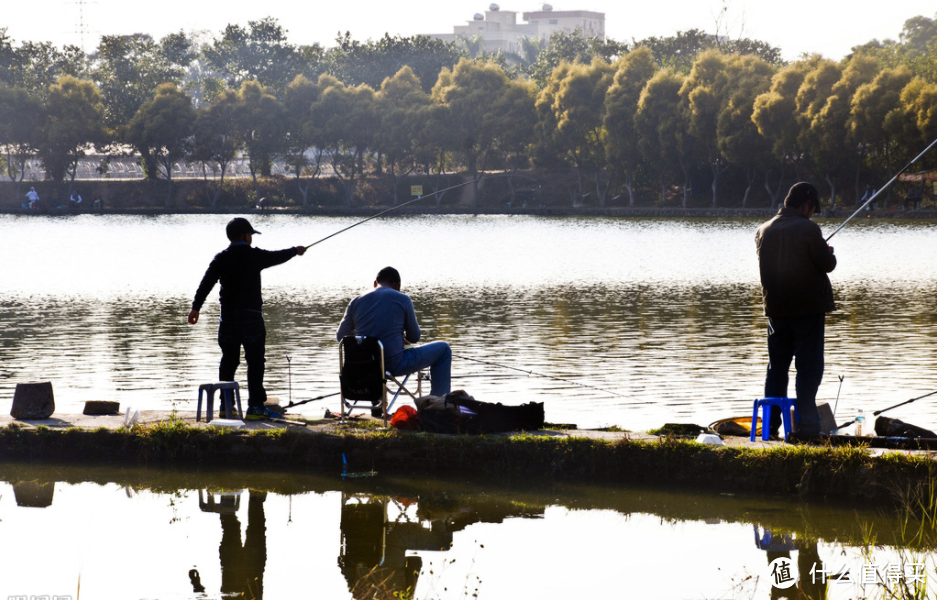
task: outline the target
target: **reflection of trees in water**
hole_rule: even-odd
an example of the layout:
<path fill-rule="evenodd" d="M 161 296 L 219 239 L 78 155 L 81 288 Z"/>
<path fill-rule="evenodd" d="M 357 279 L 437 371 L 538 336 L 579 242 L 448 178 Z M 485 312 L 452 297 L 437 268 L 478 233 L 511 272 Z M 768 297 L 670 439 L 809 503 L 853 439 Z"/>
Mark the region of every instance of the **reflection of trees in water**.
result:
<path fill-rule="evenodd" d="M 429 494 L 413 497 L 343 493 L 341 513 L 341 543 L 338 564 L 355 599 L 390 597 L 396 592 L 415 589 L 422 567 L 421 557 L 405 555 L 409 551 L 447 551 L 453 543 L 453 534 L 475 523 L 499 523 L 510 517 L 543 517 L 543 508 L 517 504 L 502 500 L 444 494 Z"/>

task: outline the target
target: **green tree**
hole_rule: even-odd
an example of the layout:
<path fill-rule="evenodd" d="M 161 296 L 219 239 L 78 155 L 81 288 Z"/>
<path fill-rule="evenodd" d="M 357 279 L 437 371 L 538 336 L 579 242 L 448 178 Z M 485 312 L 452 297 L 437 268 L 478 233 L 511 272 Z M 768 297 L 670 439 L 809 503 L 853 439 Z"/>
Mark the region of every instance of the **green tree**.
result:
<path fill-rule="evenodd" d="M 617 62 L 614 77 L 605 99 L 604 124 L 607 135 L 605 139 L 605 149 L 609 168 L 622 179 L 629 196 L 629 205 L 634 206 L 634 180 L 636 173 L 642 162 L 635 123 L 635 119 L 642 90 L 658 70 L 650 50 L 646 48 L 638 48 L 624 56 Z"/>
<path fill-rule="evenodd" d="M 495 122 L 494 126 L 496 133 L 493 140 L 492 149 L 504 157 L 511 204 L 516 202 L 515 178 L 519 169 L 528 164 L 528 149 L 534 138 L 534 130 L 536 123 L 536 113 L 535 106 L 537 89 L 533 82 L 522 80 L 508 80 L 500 96 L 491 107 L 491 117 Z"/>
<path fill-rule="evenodd" d="M 374 149 L 382 154 L 393 181 L 394 206 L 398 204 L 398 178 L 413 172 L 417 167 L 418 148 L 415 135 L 421 111 L 432 102 L 429 95 L 423 91 L 420 81 L 410 67 L 404 66 L 393 76 L 385 79 L 376 98 L 376 109 L 379 125 L 374 137 Z"/>
<path fill-rule="evenodd" d="M 729 162 L 745 172 L 747 185 L 742 200 L 742 208 L 747 207 L 751 189 L 759 170 L 769 171 L 771 159 L 771 142 L 759 133 L 758 129 L 752 119 L 755 99 L 769 89 L 774 71 L 770 64 L 756 55 L 734 55 L 729 58 L 727 65 L 727 98 L 718 116 L 717 123 L 718 148 L 720 152 Z"/>
<path fill-rule="evenodd" d="M 303 75 L 298 75 L 285 90 L 284 107 L 287 119 L 286 140 L 286 159 L 296 178 L 297 187 L 303 199 L 303 210 L 308 208 L 308 190 L 311 183 L 321 172 L 322 149 L 314 147 L 313 133 L 315 129 L 312 119 L 312 108 L 321 95 L 319 86 Z M 314 161 L 311 165 L 308 157 L 310 151 L 314 152 Z M 302 175 L 311 175 L 304 184 Z"/>
<path fill-rule="evenodd" d="M 503 69 L 492 62 L 475 62 L 463 57 L 452 70 L 443 69 L 431 94 L 433 101 L 448 108 L 451 118 L 449 126 L 459 141 L 459 149 L 464 153 L 466 165 L 474 181 L 474 200 L 476 207 L 478 200 L 478 182 L 479 160 L 493 148 L 499 122 L 490 109 L 503 96 L 509 80 Z"/>
<path fill-rule="evenodd" d="M 225 29 L 221 37 L 202 50 L 203 54 L 210 66 L 226 78 L 228 86 L 234 89 L 240 89 L 243 83 L 253 80 L 270 89 L 274 95 L 282 94 L 287 86 L 303 69 L 297 49 L 287 42 L 286 32 L 276 19 L 269 17 L 255 21 L 248 21 L 247 28 L 230 24 Z"/>
<path fill-rule="evenodd" d="M 718 118 L 728 100 L 729 87 L 728 59 L 717 50 L 708 50 L 699 55 L 681 90 L 681 106 L 685 113 L 690 133 L 697 141 L 712 175 L 712 204 L 714 208 L 718 205 L 718 184 L 720 176 L 729 166 L 719 147 Z"/>
<path fill-rule="evenodd" d="M 583 64 L 591 64 L 594 59 L 598 58 L 607 63 L 612 63 L 628 51 L 629 47 L 627 43 L 621 43 L 611 39 L 584 36 L 581 30 L 577 29 L 571 32 L 563 31 L 557 31 L 552 34 L 545 48 L 540 51 L 528 70 L 529 77 L 537 83 L 538 88 L 542 89 L 547 85 L 547 80 L 553 71 L 563 62 Z"/>
<path fill-rule="evenodd" d="M 765 188 L 772 201 L 772 209 L 777 208 L 782 190 L 786 168 L 792 164 L 797 171 L 802 153 L 799 143 L 801 123 L 797 103 L 797 96 L 807 74 L 820 61 L 817 57 L 808 61 L 799 61 L 781 69 L 772 76 L 770 89 L 755 98 L 751 120 L 757 127 L 759 133 L 770 143 L 773 156 L 778 166 L 776 183 L 772 182 L 770 169 L 765 172 Z"/>
<path fill-rule="evenodd" d="M 641 93 L 635 115 L 635 127 L 638 134 L 638 145 L 647 169 L 658 177 L 660 184 L 660 204 L 666 203 L 666 181 L 672 177 L 682 174 L 683 188 L 682 206 L 687 209 L 690 168 L 696 157 L 697 150 L 694 139 L 688 133 L 688 126 L 685 113 L 682 109 L 680 91 L 684 87 L 685 77 L 668 67 L 657 72 L 648 82 Z"/>
<path fill-rule="evenodd" d="M 164 83 L 181 85 L 185 70 L 195 57 L 189 39 L 182 33 L 168 35 L 158 43 L 150 35 L 142 34 L 103 36 L 95 52 L 91 57 L 91 69 L 92 77 L 103 95 L 106 110 L 105 121 L 108 126 L 115 129 L 127 124 L 144 104 L 155 95 L 157 88 Z"/>
<path fill-rule="evenodd" d="M 81 79 L 87 78 L 87 64 L 85 54 L 77 46 L 65 46 L 61 49 L 48 42 L 29 42 L 21 43 L 23 44 L 13 50 L 15 56 L 5 69 L 0 65 L 0 81 L 5 81 L 11 86 L 24 88 L 31 93 L 44 98 L 48 92 L 49 87 L 55 83 L 60 76 L 69 75 Z M 2 74 L 6 70 L 6 77 Z"/>
<path fill-rule="evenodd" d="M 452 68 L 463 55 L 457 44 L 425 36 L 410 37 L 385 35 L 377 41 L 370 40 L 363 42 L 351 39 L 350 33 L 336 37 L 336 45 L 327 52 L 325 58 L 330 73 L 344 83 L 353 86 L 363 83 L 377 90 L 386 78 L 395 76 L 406 65 L 420 81 L 422 89 L 427 93 L 431 90 L 443 68 Z"/>
<path fill-rule="evenodd" d="M 797 105 L 802 121 L 800 144 L 806 150 L 809 161 L 817 177 L 825 179 L 830 189 L 830 207 L 835 208 L 837 182 L 848 173 L 847 165 L 858 164 L 862 159 L 861 148 L 849 134 L 847 125 L 851 112 L 852 97 L 860 85 L 872 81 L 878 70 L 877 61 L 865 55 L 859 54 L 853 56 L 843 68 L 829 61 L 819 61 L 816 67 L 806 75 L 797 97 Z"/>
<path fill-rule="evenodd" d="M 433 102 L 417 111 L 415 118 L 414 141 L 416 148 L 416 159 L 426 174 L 433 175 L 432 182 L 437 209 L 441 204 L 447 192 L 438 193 L 444 186 L 445 178 L 452 153 L 460 151 L 461 143 L 458 132 L 450 126 L 453 119 L 451 109 L 446 105 Z"/>
<path fill-rule="evenodd" d="M 902 90 L 901 102 L 911 118 L 913 118 L 921 137 L 916 141 L 927 144 L 937 138 L 937 83 L 928 82 L 917 76 Z M 924 159 L 932 164 L 937 163 L 937 159 L 932 155 Z"/>
<path fill-rule="evenodd" d="M 104 107 L 101 95 L 92 82 L 80 80 L 66 74 L 50 87 L 46 102 L 45 116 L 38 148 L 38 153 L 45 167 L 48 177 L 59 185 L 68 177 L 68 188 L 64 196 L 70 195 L 79 159 L 84 157 L 88 147 L 106 141 L 107 133 L 104 124 Z"/>
<path fill-rule="evenodd" d="M 39 145 L 44 116 L 42 102 L 38 97 L 21 88 L 13 88 L 0 83 L 0 146 L 4 151 L 4 173 L 10 180 L 15 182 L 15 198 L 21 198 L 21 183 L 25 176 L 27 162 L 34 154 Z"/>
<path fill-rule="evenodd" d="M 373 141 L 374 132 L 379 128 L 374 89 L 362 84 L 356 87 L 348 87 L 333 77 L 324 75 L 318 81 L 321 92 L 319 100 L 313 104 L 311 120 L 314 126 L 314 137 L 316 144 L 328 153 L 335 174 L 344 189 L 346 206 L 352 206 L 356 193 L 358 181 L 365 170 L 365 156 Z"/>
<path fill-rule="evenodd" d="M 904 163 L 909 159 L 918 133 L 916 119 L 912 118 L 901 101 L 902 93 L 913 77 L 911 70 L 903 65 L 893 69 L 886 69 L 878 73 L 874 80 L 858 87 L 851 101 L 850 117 L 847 122 L 848 136 L 851 142 L 858 145 L 860 154 L 864 155 L 877 175 L 894 171 L 898 163 Z M 856 190 L 860 189 L 861 172 L 856 170 Z M 858 203 L 858 192 L 855 197 Z"/>
<path fill-rule="evenodd" d="M 557 82 L 550 107 L 556 124 L 552 143 L 563 150 L 564 157 L 576 168 L 578 176 L 577 192 L 582 198 L 584 194 L 583 182 L 587 175 L 592 177 L 598 202 L 603 206 L 611 179 L 601 180 L 604 172 L 607 176 L 605 149 L 606 132 L 604 126 L 605 98 L 614 78 L 615 70 L 611 65 L 598 58 L 588 65 L 574 64 L 567 70 L 559 72 L 564 77 Z M 550 96 L 540 96 L 538 103 L 545 102 Z"/>
<path fill-rule="evenodd" d="M 190 139 L 193 134 L 196 117 L 191 98 L 172 83 L 164 83 L 157 88 L 155 97 L 143 104 L 127 125 L 125 137 L 142 155 L 150 157 L 161 171 L 168 184 L 166 204 L 167 208 L 171 206 L 172 196 L 172 176 L 174 164 L 186 158 L 190 150 Z"/>
<path fill-rule="evenodd" d="M 245 81 L 240 87 L 236 124 L 239 136 L 249 156 L 248 165 L 255 191 L 255 202 L 260 200 L 258 176 L 270 177 L 273 158 L 279 154 L 286 153 L 287 118 L 284 106 L 264 87 L 256 81 Z"/>
<path fill-rule="evenodd" d="M 197 110 L 190 158 L 201 163 L 203 176 L 206 182 L 206 192 L 209 203 L 213 210 L 217 208 L 227 169 L 242 146 L 242 141 L 237 124 L 240 106 L 238 94 L 232 90 L 224 90 L 220 95 L 216 96 L 210 104 Z M 212 175 L 209 180 L 208 172 L 210 168 Z"/>

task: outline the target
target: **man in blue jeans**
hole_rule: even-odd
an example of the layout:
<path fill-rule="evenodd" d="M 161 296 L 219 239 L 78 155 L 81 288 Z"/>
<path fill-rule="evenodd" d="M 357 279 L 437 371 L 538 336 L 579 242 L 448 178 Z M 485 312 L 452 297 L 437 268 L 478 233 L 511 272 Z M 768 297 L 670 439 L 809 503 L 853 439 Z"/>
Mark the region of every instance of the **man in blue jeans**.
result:
<path fill-rule="evenodd" d="M 220 282 L 221 315 L 218 333 L 218 341 L 222 354 L 219 370 L 219 381 L 233 381 L 240 359 L 240 350 L 243 345 L 247 371 L 249 397 L 247 418 L 268 418 L 281 416 L 265 408 L 266 392 L 263 384 L 265 360 L 265 325 L 262 312 L 261 271 L 266 268 L 281 264 L 306 251 L 304 245 L 277 251 L 269 251 L 251 247 L 252 235 L 259 234 L 246 219 L 238 217 L 231 220 L 226 227 L 226 234 L 230 242 L 229 247 L 216 255 L 209 265 L 197 290 L 188 319 L 189 324 L 197 324 L 199 317 L 199 311 L 216 282 Z"/>
<path fill-rule="evenodd" d="M 798 436 L 813 437 L 820 433 L 820 420 L 815 398 L 824 372 L 825 313 L 835 311 L 835 305 L 828 273 L 835 269 L 837 261 L 832 248 L 824 240 L 820 227 L 810 219 L 819 208 L 818 190 L 808 182 L 799 182 L 792 186 L 779 213 L 759 228 L 755 237 L 760 270 L 765 313 L 768 318 L 768 345 L 769 361 L 765 384 L 765 397 L 788 397 L 788 372 L 793 359 L 796 367 L 796 406 L 799 417 Z M 769 427 L 772 435 L 777 436 L 781 423 L 780 409 L 773 406 Z"/>
<path fill-rule="evenodd" d="M 420 341 L 421 333 L 410 297 L 400 292 L 401 279 L 398 271 L 391 267 L 386 267 L 377 274 L 373 290 L 354 299 L 350 302 L 335 336 L 339 342 L 346 336 L 357 335 L 377 337 L 383 345 L 385 368 L 394 375 L 405 375 L 429 367 L 431 382 L 431 395 L 442 396 L 450 392 L 450 385 L 452 353 L 448 343 L 439 341 L 405 349 L 405 346 Z"/>

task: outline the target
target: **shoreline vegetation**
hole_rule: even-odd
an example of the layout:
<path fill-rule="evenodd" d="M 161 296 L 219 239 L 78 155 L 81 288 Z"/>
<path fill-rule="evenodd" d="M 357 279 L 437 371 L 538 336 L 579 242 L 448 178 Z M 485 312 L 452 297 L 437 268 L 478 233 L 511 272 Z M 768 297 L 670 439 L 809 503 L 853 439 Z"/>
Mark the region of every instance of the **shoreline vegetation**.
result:
<path fill-rule="evenodd" d="M 349 471 L 390 475 L 421 475 L 521 477 L 618 485 L 646 485 L 685 490 L 767 494 L 805 500 L 834 500 L 887 507 L 902 506 L 925 512 L 937 505 L 937 463 L 929 453 L 891 452 L 871 454 L 867 448 L 775 444 L 770 447 L 710 446 L 671 436 L 637 440 L 627 433 L 614 439 L 597 439 L 548 431 L 489 436 L 445 435 L 382 430 L 375 427 L 338 425 L 327 430 L 280 428 L 243 431 L 189 425 L 182 419 L 172 418 L 153 424 L 111 429 L 29 427 L 16 423 L 0 428 L 0 454 L 4 461 L 35 461 L 45 463 L 110 464 L 191 468 L 260 467 L 307 473 L 340 474 L 346 456 Z"/>
<path fill-rule="evenodd" d="M 0 214 L 61 215 L 88 214 L 109 215 L 232 214 L 277 214 L 331 216 L 369 216 L 417 198 L 400 193 L 395 204 L 392 191 L 378 179 L 363 187 L 371 192 L 351 207 L 341 202 L 327 180 L 318 181 L 318 193 L 304 206 L 291 195 L 296 182 L 273 179 L 264 188 L 268 195 L 260 206 L 252 200 L 246 181 L 232 188 L 230 200 L 213 207 L 205 201 L 204 183 L 196 179 L 173 184 L 177 201 L 167 208 L 160 182 L 79 181 L 76 186 L 84 198 L 81 207 L 59 200 L 43 201 L 40 208 L 31 210 L 19 201 L 13 201 L 12 183 L 0 181 Z M 490 214 L 549 216 L 585 216 L 679 218 L 771 218 L 778 210 L 769 206 L 739 207 L 711 207 L 704 201 L 684 208 L 679 206 L 609 204 L 603 207 L 587 203 L 572 205 L 557 191 L 551 194 L 541 193 L 536 197 L 521 195 L 512 202 L 503 182 L 490 181 L 480 191 L 480 203 L 466 202 L 462 192 L 472 188 L 466 185 L 436 201 L 430 186 L 424 184 L 423 200 L 395 210 L 395 215 L 465 215 Z M 937 219 L 937 206 L 924 206 L 913 211 L 899 202 L 884 208 L 863 211 L 862 218 L 911 219 Z M 824 209 L 821 218 L 847 218 L 858 206 L 848 205 Z M 41 198 L 54 198 L 52 182 L 33 182 Z M 410 181 L 404 181 L 397 186 L 409 192 Z M 464 182 L 469 180 L 453 175 L 449 182 Z"/>
<path fill-rule="evenodd" d="M 906 20 L 897 40 L 869 40 L 838 62 L 816 54 L 785 62 L 780 49 L 760 40 L 695 30 L 627 42 L 562 30 L 545 39 L 526 39 L 522 52 L 484 52 L 480 37 L 449 42 L 422 36 L 360 41 L 341 34 L 333 47 L 295 45 L 275 18 L 228 25 L 222 33 L 171 33 L 158 41 L 145 33 L 103 36 L 94 52 L 25 40 L 16 44 L 0 26 L 0 173 L 7 184 L 0 201 L 16 211 L 34 186 L 44 210 L 56 210 L 77 193 L 89 204 L 114 209 L 160 205 L 168 212 L 203 206 L 224 212 L 260 205 L 303 208 L 391 205 L 459 183 L 475 183 L 437 200 L 437 209 L 453 205 L 479 212 L 514 207 L 679 207 L 683 209 L 778 207 L 792 183 L 807 180 L 819 187 L 823 206 L 842 210 L 872 197 L 898 168 L 914 158 L 913 169 L 877 200 L 879 208 L 936 206 L 937 153 L 918 154 L 937 136 L 937 19 L 917 15 Z"/>

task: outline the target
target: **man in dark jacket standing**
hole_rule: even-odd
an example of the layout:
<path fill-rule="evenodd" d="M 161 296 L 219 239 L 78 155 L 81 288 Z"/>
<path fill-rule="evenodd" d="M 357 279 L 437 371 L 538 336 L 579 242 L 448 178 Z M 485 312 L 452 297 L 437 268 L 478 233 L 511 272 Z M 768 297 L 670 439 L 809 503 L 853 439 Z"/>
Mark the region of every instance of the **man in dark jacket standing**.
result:
<path fill-rule="evenodd" d="M 820 420 L 815 398 L 824 372 L 824 345 L 825 313 L 835 310 L 831 284 L 827 274 L 835 269 L 837 262 L 832 249 L 824 240 L 819 226 L 810 220 L 819 207 L 818 190 L 811 183 L 801 182 L 792 186 L 779 213 L 759 228 L 755 237 L 760 270 L 765 313 L 768 318 L 768 343 L 769 361 L 764 391 L 765 397 L 786 397 L 788 389 L 788 372 L 792 359 L 796 361 L 796 405 L 799 416 L 798 433 L 804 437 L 820 434 Z M 772 411 L 770 433 L 777 435 L 781 422 L 780 410 L 776 407 Z"/>
<path fill-rule="evenodd" d="M 197 324 L 200 309 L 216 282 L 221 281 L 220 293 L 221 315 L 218 333 L 218 341 L 222 354 L 219 370 L 219 381 L 232 381 L 240 361 L 240 350 L 243 345 L 247 371 L 249 399 L 247 417 L 279 417 L 265 408 L 266 394 L 263 384 L 265 357 L 265 326 L 262 312 L 261 271 L 266 268 L 284 263 L 295 256 L 304 254 L 305 246 L 299 246 L 277 251 L 269 251 L 251 247 L 253 234 L 259 234 L 245 218 L 233 218 L 227 225 L 226 234 L 231 243 L 228 248 L 217 254 L 211 262 L 197 290 L 188 319 L 189 324 Z"/>

